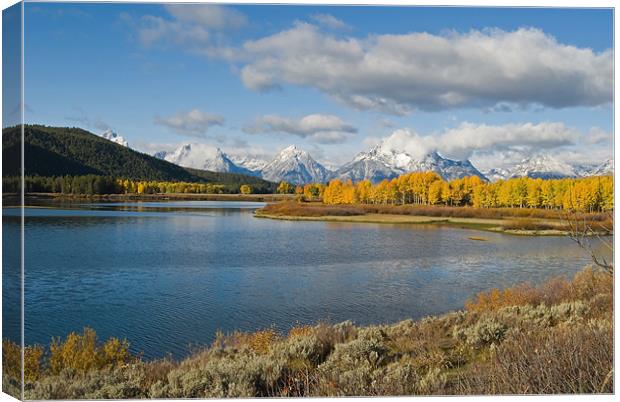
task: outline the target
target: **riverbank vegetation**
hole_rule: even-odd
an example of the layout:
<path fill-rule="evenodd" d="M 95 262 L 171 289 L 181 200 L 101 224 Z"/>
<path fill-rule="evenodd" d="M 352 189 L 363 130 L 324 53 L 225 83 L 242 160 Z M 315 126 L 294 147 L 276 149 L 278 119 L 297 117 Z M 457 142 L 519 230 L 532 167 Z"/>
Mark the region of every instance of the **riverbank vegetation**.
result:
<path fill-rule="evenodd" d="M 441 206 L 345 204 L 331 205 L 315 202 L 304 202 L 286 201 L 267 205 L 256 212 L 256 216 L 269 218 L 293 220 L 318 220 L 378 223 L 445 224 L 476 229 L 522 234 L 567 234 L 572 230 L 570 222 L 585 227 L 592 234 L 611 234 L 613 230 L 612 215 L 607 212 L 589 213 L 529 208 L 486 208 Z"/>
<path fill-rule="evenodd" d="M 256 193 L 261 194 L 273 194 L 276 184 L 257 179 L 253 180 L 223 183 L 211 182 L 157 181 L 134 180 L 125 178 L 117 178 L 110 176 L 91 175 L 78 176 L 24 176 L 24 192 L 29 193 L 51 193 L 69 195 L 78 195 L 143 194 L 248 194 Z M 7 193 L 18 192 L 20 183 L 19 177 L 4 177 L 3 182 L 3 191 Z"/>
<path fill-rule="evenodd" d="M 25 193 L 49 193 L 79 195 L 145 194 L 294 194 L 301 201 L 321 202 L 326 205 L 359 205 L 369 208 L 377 208 L 379 213 L 384 213 L 386 207 L 417 207 L 422 211 L 422 207 L 472 207 L 478 210 L 487 209 L 494 211 L 488 214 L 495 218 L 499 210 L 506 216 L 508 210 L 540 210 L 553 212 L 515 213 L 518 217 L 536 215 L 548 217 L 556 211 L 569 211 L 589 213 L 613 211 L 613 176 L 602 176 L 574 179 L 547 180 L 526 178 L 517 178 L 488 184 L 476 176 L 446 181 L 434 172 L 415 172 L 399 176 L 390 181 L 385 180 L 375 185 L 367 180 L 356 183 L 333 180 L 326 185 L 314 183 L 303 186 L 294 186 L 284 182 L 277 184 L 249 176 L 226 174 L 226 182 L 214 182 L 212 176 L 202 181 L 171 181 L 139 180 L 91 174 L 79 176 L 25 176 L 24 181 Z M 19 177 L 3 177 L 3 192 L 8 193 L 19 191 Z M 427 209 L 428 214 L 449 213 L 454 217 L 459 214 L 471 215 L 472 211 L 457 212 L 452 208 L 437 210 Z M 210 172 L 191 171 L 197 175 Z M 324 214 L 330 214 L 330 210 L 326 208 Z M 478 215 L 485 213 L 477 211 Z"/>
<path fill-rule="evenodd" d="M 248 333 L 218 334 L 212 345 L 196 350 L 181 362 L 170 358 L 146 361 L 128 353 L 128 343 L 117 339 L 98 343 L 94 331 L 86 328 L 83 334 L 71 334 L 65 340 L 55 339 L 49 347 L 31 346 L 26 349 L 25 399 L 38 399 L 254 397 L 268 396 L 423 395 L 602 393 L 613 393 L 613 275 L 588 267 L 572 279 L 554 278 L 538 286 L 524 284 L 502 290 L 496 289 L 481 293 L 467 302 L 464 310 L 414 321 L 408 320 L 393 324 L 359 327 L 348 321 L 334 325 L 323 323 L 312 326 L 298 326 L 283 334 L 271 329 Z M 19 347 L 5 340 L 3 346 L 4 390 L 19 396 L 19 370 L 13 369 L 19 360 Z"/>
<path fill-rule="evenodd" d="M 546 180 L 523 177 L 489 183 L 475 176 L 446 181 L 434 172 L 415 172 L 402 175 L 389 181 L 384 180 L 375 185 L 366 180 L 354 184 L 350 181 L 332 180 L 325 186 L 313 184 L 298 188 L 296 192 L 307 200 L 319 198 L 324 204 L 405 205 L 417 205 L 472 206 L 476 208 L 536 208 L 552 210 L 560 209 L 583 212 L 600 212 L 613 210 L 613 176 L 600 176 L 583 178 Z"/>

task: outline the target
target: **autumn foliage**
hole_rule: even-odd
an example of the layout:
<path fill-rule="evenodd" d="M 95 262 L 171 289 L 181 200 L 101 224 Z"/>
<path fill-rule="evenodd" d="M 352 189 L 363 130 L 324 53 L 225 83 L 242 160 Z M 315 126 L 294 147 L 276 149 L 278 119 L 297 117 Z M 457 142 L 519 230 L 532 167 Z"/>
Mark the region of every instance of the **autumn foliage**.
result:
<path fill-rule="evenodd" d="M 481 208 L 527 208 L 560 209 L 585 212 L 607 211 L 613 209 L 613 176 L 602 176 L 574 179 L 559 179 L 549 180 L 526 178 L 517 178 L 488 183 L 476 176 L 472 176 L 446 181 L 434 172 L 415 172 L 402 175 L 391 180 L 384 180 L 375 185 L 367 180 L 356 183 L 350 181 L 332 180 L 322 191 L 322 201 L 326 204 L 432 205 L 459 206 L 471 206 Z"/>
<path fill-rule="evenodd" d="M 466 310 L 386 325 L 358 326 L 349 321 L 336 324 L 298 325 L 283 334 L 272 328 L 251 332 L 218 333 L 212 345 L 198 349 L 182 360 L 164 359 L 145 361 L 129 355 L 126 342 L 113 339 L 100 343 L 92 329 L 55 340 L 49 348 L 34 346 L 25 348 L 24 398 L 28 400 L 265 397 L 319 396 L 438 395 L 608 393 L 613 392 L 613 277 L 600 270 L 588 268 L 575 275 L 574 279 L 555 278 L 536 286 L 525 284 L 502 290 L 496 289 L 480 294 L 466 304 Z M 21 349 L 11 341 L 3 341 L 3 389 L 19 396 Z"/>

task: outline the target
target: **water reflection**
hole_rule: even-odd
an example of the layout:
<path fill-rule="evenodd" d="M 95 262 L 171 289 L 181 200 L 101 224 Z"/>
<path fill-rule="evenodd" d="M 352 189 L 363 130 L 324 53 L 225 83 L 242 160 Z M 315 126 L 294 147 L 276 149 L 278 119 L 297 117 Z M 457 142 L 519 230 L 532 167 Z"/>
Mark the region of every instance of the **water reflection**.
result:
<path fill-rule="evenodd" d="M 440 313 L 461 307 L 466 298 L 490 287 L 501 287 L 524 281 L 538 282 L 557 274 L 572 275 L 588 262 L 587 256 L 565 237 L 524 237 L 485 233 L 486 242 L 471 241 L 467 237 L 481 234 L 473 231 L 424 225 L 394 225 L 275 221 L 253 218 L 251 210 L 257 206 L 199 202 L 175 202 L 171 203 L 116 203 L 88 204 L 77 209 L 43 208 L 28 209 L 26 220 L 26 343 L 48 342 L 51 336 L 63 335 L 87 325 L 93 327 L 101 337 L 115 336 L 130 339 L 134 351 L 143 351 L 146 357 L 162 356 L 169 352 L 182 357 L 189 344 L 203 344 L 211 341 L 216 330 L 253 330 L 270 326 L 285 329 L 297 323 L 352 320 L 360 324 L 388 322 Z M 17 220 L 9 218 L 4 220 L 4 230 L 14 230 Z"/>

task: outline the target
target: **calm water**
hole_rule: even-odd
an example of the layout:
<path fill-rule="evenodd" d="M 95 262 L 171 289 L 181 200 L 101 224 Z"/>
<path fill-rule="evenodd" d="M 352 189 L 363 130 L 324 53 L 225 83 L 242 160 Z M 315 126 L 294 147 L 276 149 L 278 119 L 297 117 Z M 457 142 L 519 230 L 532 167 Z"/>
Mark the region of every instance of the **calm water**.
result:
<path fill-rule="evenodd" d="M 48 343 L 52 336 L 62 336 L 90 325 L 103 339 L 112 336 L 128 338 L 134 351 L 142 351 L 146 357 L 158 357 L 170 353 L 178 357 L 187 353 L 189 345 L 209 344 L 217 330 L 252 330 L 272 326 L 284 330 L 297 323 L 338 322 L 350 319 L 359 324 L 380 323 L 441 313 L 462 307 L 465 300 L 481 290 L 527 281 L 536 283 L 556 274 L 571 275 L 588 263 L 587 256 L 565 237 L 522 237 L 422 225 L 389 225 L 278 221 L 254 218 L 252 213 L 261 203 L 199 202 L 163 202 L 87 204 L 47 208 L 28 208 L 26 222 L 25 331 L 27 343 Z M 4 208 L 3 231 L 8 235 L 19 233 L 18 210 Z M 9 294 L 16 294 L 15 281 L 4 281 L 5 307 L 16 302 Z M 10 317 L 4 320 L 5 335 L 18 339 L 19 327 Z M 468 240 L 469 235 L 486 237 L 486 242 Z M 4 237 L 4 249 L 11 246 L 9 237 Z"/>

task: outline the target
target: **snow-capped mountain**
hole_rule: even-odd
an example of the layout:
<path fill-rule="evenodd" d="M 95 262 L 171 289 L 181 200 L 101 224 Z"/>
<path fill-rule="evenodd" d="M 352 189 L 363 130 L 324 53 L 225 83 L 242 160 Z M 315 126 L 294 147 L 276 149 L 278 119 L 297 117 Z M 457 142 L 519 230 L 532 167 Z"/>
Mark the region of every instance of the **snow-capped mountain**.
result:
<path fill-rule="evenodd" d="M 566 163 L 561 161 L 550 155 L 540 154 L 525 159 L 510 170 L 510 177 L 524 177 L 548 179 L 564 178 L 577 177 L 578 175 L 574 167 Z"/>
<path fill-rule="evenodd" d="M 339 169 L 339 168 L 341 165 L 324 160 L 318 162 L 322 165 L 323 165 L 324 168 L 329 171 L 334 172 Z"/>
<path fill-rule="evenodd" d="M 219 148 L 204 144 L 190 143 L 180 145 L 176 150 L 170 152 L 162 151 L 154 153 L 154 156 L 172 163 L 185 167 L 211 171 L 218 172 L 238 173 L 242 174 L 255 175 L 253 172 L 243 167 L 238 166 L 223 152 Z"/>
<path fill-rule="evenodd" d="M 591 176 L 598 176 L 612 174 L 614 173 L 614 161 L 613 159 L 609 159 L 599 165 L 593 170 L 590 173 Z"/>
<path fill-rule="evenodd" d="M 523 160 L 519 163 L 509 168 L 496 168 L 490 169 L 484 172 L 485 176 L 492 182 L 509 179 L 509 178 L 524 177 L 550 179 L 569 178 L 595 176 L 613 174 L 614 170 L 614 166 L 613 159 L 607 160 L 601 164 L 571 164 L 563 162 L 550 155 L 540 154 Z"/>
<path fill-rule="evenodd" d="M 366 152 L 361 152 L 352 160 L 334 171 L 327 168 L 312 158 L 309 153 L 293 145 L 283 149 L 269 162 L 248 156 L 229 156 L 216 147 L 204 144 L 185 143 L 172 152 L 160 151 L 152 155 L 181 166 L 218 172 L 236 173 L 257 176 L 273 182 L 285 181 L 294 184 L 326 182 L 335 178 L 357 182 L 367 179 L 375 183 L 385 179 L 391 179 L 405 173 L 431 171 L 435 172 L 447 181 L 468 176 L 476 176 L 492 182 L 518 177 L 524 177 L 548 179 L 582 177 L 610 174 L 614 172 L 613 158 L 598 165 L 572 165 L 561 161 L 551 155 L 541 154 L 527 158 L 512 167 L 493 168 L 482 173 L 468 160 L 454 160 L 443 157 L 437 152 L 431 152 L 420 158 L 415 158 L 405 151 L 394 149 L 382 143 Z M 114 133 L 113 140 L 127 146 L 126 141 Z"/>
<path fill-rule="evenodd" d="M 473 166 L 469 160 L 463 161 L 452 160 L 443 157 L 436 152 L 430 152 L 421 159 L 417 159 L 405 152 L 389 148 L 382 143 L 376 146 L 369 151 L 360 153 L 350 162 L 343 166 L 334 173 L 334 177 L 346 180 L 358 181 L 368 179 L 375 183 L 384 179 L 390 179 L 399 175 L 410 172 L 433 171 L 437 173 L 446 180 L 451 180 L 468 176 L 478 176 L 485 180 L 485 176 Z"/>
<path fill-rule="evenodd" d="M 164 151 L 158 151 L 152 154 L 156 158 L 165 160 L 166 156 L 172 152 Z"/>
<path fill-rule="evenodd" d="M 328 180 L 330 172 L 312 158 L 309 153 L 296 147 L 297 146 L 291 145 L 278 153 L 273 160 L 264 166 L 261 171 L 261 175 L 263 179 L 276 182 L 285 181 L 294 184 L 299 184 L 324 182 Z"/>
<path fill-rule="evenodd" d="M 595 170 L 601 165 L 599 164 L 572 164 L 572 166 L 574 170 L 577 177 L 586 177 L 592 175 Z"/>
<path fill-rule="evenodd" d="M 119 135 L 115 132 L 110 129 L 108 129 L 101 134 L 101 138 L 102 137 L 108 140 L 123 146 L 128 147 L 129 145 L 127 141 L 121 136 Z"/>
<path fill-rule="evenodd" d="M 261 159 L 248 156 L 232 156 L 231 154 L 230 159 L 238 166 L 244 168 L 251 171 L 257 172 L 264 168 L 267 162 Z"/>
<path fill-rule="evenodd" d="M 510 171 L 506 169 L 500 168 L 493 168 L 488 170 L 483 172 L 483 173 L 487 178 L 490 182 L 495 182 L 499 180 L 504 180 L 510 177 L 511 175 Z"/>

